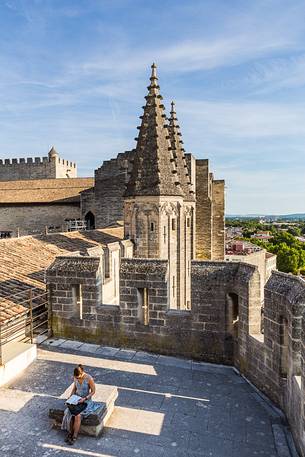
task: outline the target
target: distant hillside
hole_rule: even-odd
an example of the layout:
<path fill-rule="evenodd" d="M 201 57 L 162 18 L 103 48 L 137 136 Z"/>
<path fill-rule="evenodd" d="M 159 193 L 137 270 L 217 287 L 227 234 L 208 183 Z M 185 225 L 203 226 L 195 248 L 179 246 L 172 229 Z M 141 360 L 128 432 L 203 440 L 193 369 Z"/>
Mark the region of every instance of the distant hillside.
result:
<path fill-rule="evenodd" d="M 268 220 L 305 220 L 305 213 L 294 213 L 296 214 L 277 215 L 257 214 L 239 214 L 227 215 L 226 218 L 229 219 L 255 219 L 260 218 Z"/>

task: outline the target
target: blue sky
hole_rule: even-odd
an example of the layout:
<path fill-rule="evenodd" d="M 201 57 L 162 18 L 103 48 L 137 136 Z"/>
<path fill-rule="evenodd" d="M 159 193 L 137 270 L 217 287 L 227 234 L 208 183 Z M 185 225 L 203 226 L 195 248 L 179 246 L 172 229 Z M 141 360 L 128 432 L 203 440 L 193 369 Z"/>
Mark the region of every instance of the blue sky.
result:
<path fill-rule="evenodd" d="M 157 62 L 161 90 L 168 112 L 171 99 L 175 99 L 186 150 L 201 158 L 209 158 L 215 177 L 227 181 L 227 213 L 288 213 L 305 211 L 305 1 L 293 0 L 187 0 L 11 0 L 0 0 L 0 143 L 1 157 L 43 156 L 54 143 L 62 157 L 79 162 L 79 175 L 88 176 L 105 160 L 133 147 L 148 81 L 152 60 Z"/>

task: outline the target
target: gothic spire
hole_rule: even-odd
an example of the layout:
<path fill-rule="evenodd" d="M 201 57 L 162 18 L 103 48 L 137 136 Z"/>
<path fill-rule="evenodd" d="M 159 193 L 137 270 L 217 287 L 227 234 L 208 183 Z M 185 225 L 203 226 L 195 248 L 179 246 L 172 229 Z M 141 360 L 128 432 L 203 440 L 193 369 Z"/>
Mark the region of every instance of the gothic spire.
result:
<path fill-rule="evenodd" d="M 172 100 L 171 107 L 169 123 L 169 127 L 168 127 L 172 151 L 176 166 L 178 180 L 181 184 L 182 189 L 184 193 L 185 200 L 190 201 L 194 201 L 194 193 L 192 189 L 186 161 L 184 152 L 183 143 L 176 113 L 175 103 Z"/>
<path fill-rule="evenodd" d="M 142 120 L 138 135 L 133 167 L 130 178 L 125 192 L 125 196 L 183 196 L 183 192 L 177 177 L 177 171 L 175 165 L 175 161 L 172 154 L 166 117 L 159 89 L 156 64 L 152 63 L 152 69 L 146 102 L 143 115 L 140 117 Z"/>

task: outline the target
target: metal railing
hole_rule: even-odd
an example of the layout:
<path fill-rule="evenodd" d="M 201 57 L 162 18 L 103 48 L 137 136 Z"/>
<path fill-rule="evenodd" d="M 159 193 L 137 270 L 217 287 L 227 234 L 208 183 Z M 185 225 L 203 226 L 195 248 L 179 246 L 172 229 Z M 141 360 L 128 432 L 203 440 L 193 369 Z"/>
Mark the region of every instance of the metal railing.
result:
<path fill-rule="evenodd" d="M 46 335 L 50 333 L 50 318 L 48 296 L 47 292 L 40 289 L 31 288 L 24 291 L 19 292 L 13 295 L 6 296 L 0 298 L 0 365 L 3 364 L 3 355 L 6 345 L 14 341 L 34 343 L 40 335 Z"/>

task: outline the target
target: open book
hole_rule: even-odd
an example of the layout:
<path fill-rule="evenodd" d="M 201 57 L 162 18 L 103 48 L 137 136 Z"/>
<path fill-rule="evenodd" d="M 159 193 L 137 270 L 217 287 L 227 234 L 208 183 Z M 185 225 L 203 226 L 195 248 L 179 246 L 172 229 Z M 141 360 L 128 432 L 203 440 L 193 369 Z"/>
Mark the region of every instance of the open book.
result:
<path fill-rule="evenodd" d="M 78 404 L 79 400 L 81 400 L 82 397 L 81 397 L 77 395 L 72 395 L 71 397 L 66 400 L 66 402 L 67 404 L 76 405 Z"/>

